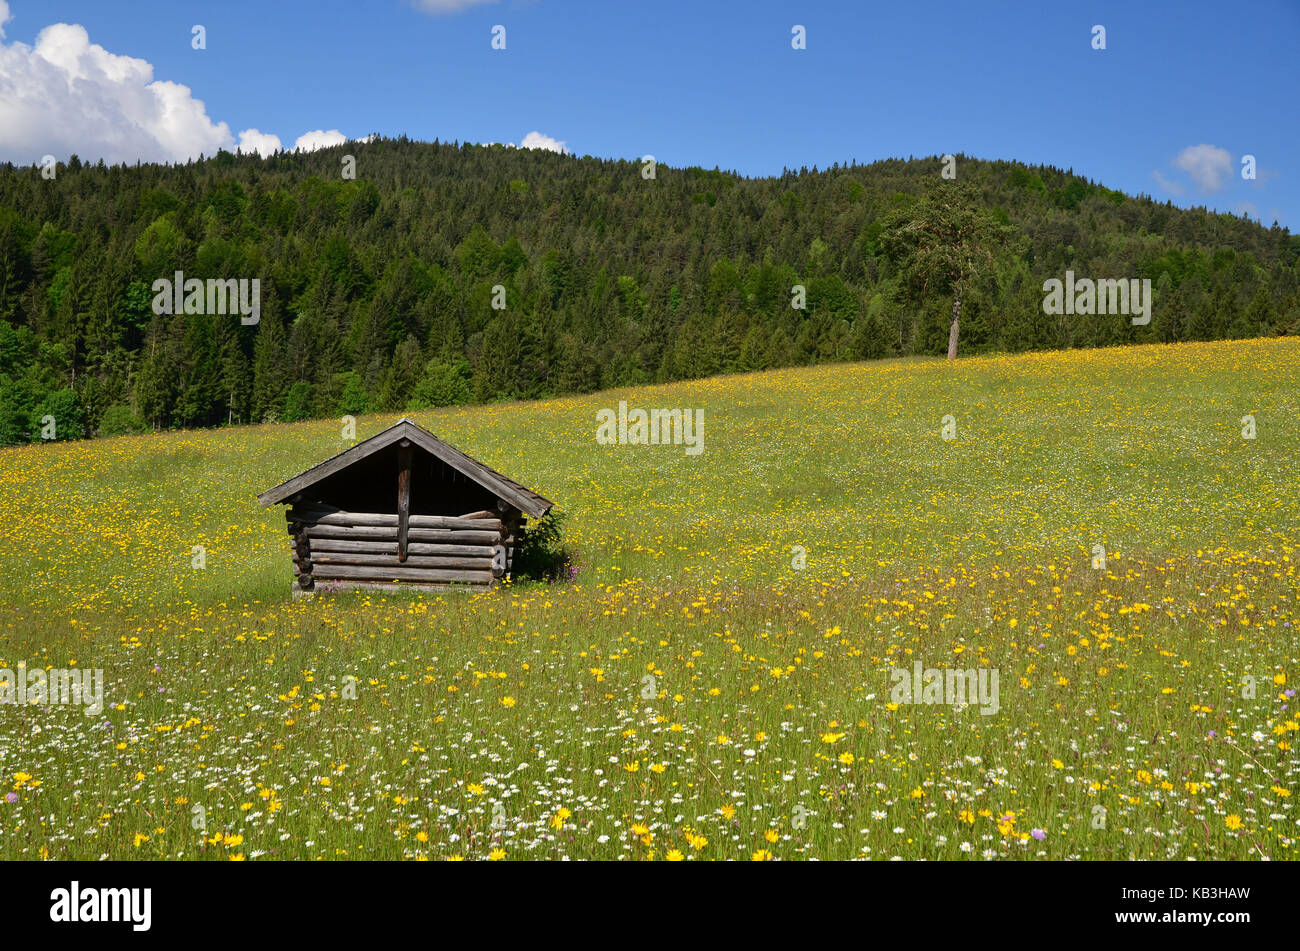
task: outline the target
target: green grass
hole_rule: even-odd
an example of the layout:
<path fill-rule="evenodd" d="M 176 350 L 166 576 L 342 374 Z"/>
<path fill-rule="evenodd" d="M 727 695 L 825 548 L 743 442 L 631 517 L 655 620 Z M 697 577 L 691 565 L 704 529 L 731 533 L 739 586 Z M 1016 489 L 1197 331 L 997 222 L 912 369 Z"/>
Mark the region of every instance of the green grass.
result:
<path fill-rule="evenodd" d="M 0 453 L 0 662 L 104 669 L 106 709 L 0 705 L 0 777 L 17 802 L 0 801 L 0 858 L 488 858 L 667 858 L 674 849 L 691 858 L 1293 858 L 1297 855 L 1296 636 L 1300 343 L 1283 339 L 939 361 L 911 360 L 735 376 L 559 400 L 414 414 L 421 425 L 557 502 L 580 571 L 572 583 L 513 586 L 486 594 L 346 594 L 292 602 L 283 510 L 259 508 L 256 494 L 345 447 L 337 421 L 28 446 Z M 637 407 L 703 408 L 705 450 L 596 444 L 596 412 L 622 399 Z M 999 709 L 892 703 L 890 670 L 923 666 L 998 670 Z M 362 439 L 397 417 L 362 418 Z M 1240 418 L 1255 415 L 1258 438 L 1242 439 Z M 957 439 L 939 437 L 944 414 L 955 416 Z M 190 568 L 194 545 L 206 549 L 206 568 Z M 1096 544 L 1106 547 L 1106 569 L 1090 564 Z M 794 545 L 806 549 L 806 568 L 792 567 Z"/>

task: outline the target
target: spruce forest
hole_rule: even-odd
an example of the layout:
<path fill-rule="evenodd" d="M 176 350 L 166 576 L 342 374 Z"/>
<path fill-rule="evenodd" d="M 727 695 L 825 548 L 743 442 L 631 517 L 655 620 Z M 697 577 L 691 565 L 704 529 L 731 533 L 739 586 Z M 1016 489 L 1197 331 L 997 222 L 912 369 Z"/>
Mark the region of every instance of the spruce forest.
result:
<path fill-rule="evenodd" d="M 776 178 L 747 178 L 721 171 L 566 156 L 547 151 L 376 138 L 310 152 L 283 152 L 269 158 L 225 153 L 183 165 L 89 166 L 72 157 L 50 180 L 36 167 L 0 166 L 0 444 L 40 441 L 43 417 L 59 420 L 58 438 L 322 417 L 542 397 L 741 371 L 947 352 L 952 295 L 912 273 L 892 234 L 911 208 L 942 184 L 939 157 L 787 171 Z M 1300 237 L 1246 219 L 1129 196 L 1067 171 L 956 156 L 957 183 L 964 200 L 1008 236 L 963 295 L 960 354 L 1292 335 L 1300 330 Z M 1099 278 L 1150 278 L 1154 319 L 1143 327 L 1117 316 L 1043 314 L 1043 282 L 1069 270 Z M 153 283 L 178 271 L 196 278 L 259 279 L 260 321 L 243 326 L 238 315 L 155 314 Z"/>

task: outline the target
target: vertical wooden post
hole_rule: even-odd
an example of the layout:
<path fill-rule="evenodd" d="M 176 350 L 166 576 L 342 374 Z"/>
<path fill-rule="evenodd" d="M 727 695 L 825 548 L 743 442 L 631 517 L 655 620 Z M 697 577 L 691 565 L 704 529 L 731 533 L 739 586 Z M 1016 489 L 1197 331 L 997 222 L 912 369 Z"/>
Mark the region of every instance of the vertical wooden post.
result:
<path fill-rule="evenodd" d="M 410 441 L 404 439 L 399 443 L 398 460 L 398 492 L 397 503 L 398 525 L 398 562 L 405 562 L 407 557 L 409 516 L 410 512 L 410 487 L 412 454 Z"/>
<path fill-rule="evenodd" d="M 308 592 L 314 590 L 313 569 L 309 541 L 303 522 L 295 519 L 294 512 L 291 510 L 285 514 L 290 518 L 289 531 L 292 539 L 294 554 L 294 564 L 296 569 L 297 587 L 299 591 Z"/>

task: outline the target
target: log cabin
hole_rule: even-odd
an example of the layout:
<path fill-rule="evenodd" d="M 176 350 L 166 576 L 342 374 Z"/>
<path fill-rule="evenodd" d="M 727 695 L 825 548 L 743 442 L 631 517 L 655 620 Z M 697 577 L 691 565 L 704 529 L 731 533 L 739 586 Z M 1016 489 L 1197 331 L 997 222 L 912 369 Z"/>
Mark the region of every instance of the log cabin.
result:
<path fill-rule="evenodd" d="M 515 550 L 528 518 L 542 518 L 554 503 L 467 455 L 406 418 L 389 428 L 257 496 L 262 507 L 284 503 L 292 549 L 294 597 L 311 595 L 318 590 L 409 588 L 440 591 L 454 586 L 489 587 L 512 571 Z"/>

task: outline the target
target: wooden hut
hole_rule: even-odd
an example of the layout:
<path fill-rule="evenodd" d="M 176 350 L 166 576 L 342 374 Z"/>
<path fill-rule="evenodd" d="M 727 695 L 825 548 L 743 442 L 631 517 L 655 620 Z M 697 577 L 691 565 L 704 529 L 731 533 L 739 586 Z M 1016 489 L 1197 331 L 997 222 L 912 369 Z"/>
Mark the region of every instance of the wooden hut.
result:
<path fill-rule="evenodd" d="M 406 418 L 395 425 L 259 495 L 261 505 L 289 504 L 286 516 L 293 547 L 294 595 L 314 592 L 320 583 L 332 588 L 390 588 L 396 586 L 435 590 L 457 585 L 488 587 L 511 570 L 516 542 L 521 538 L 527 517 L 540 518 L 553 506 L 550 501 L 468 456 Z"/>

